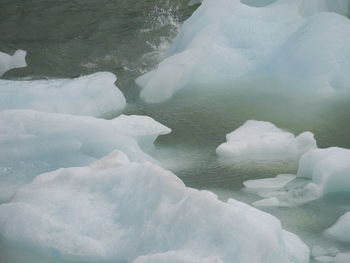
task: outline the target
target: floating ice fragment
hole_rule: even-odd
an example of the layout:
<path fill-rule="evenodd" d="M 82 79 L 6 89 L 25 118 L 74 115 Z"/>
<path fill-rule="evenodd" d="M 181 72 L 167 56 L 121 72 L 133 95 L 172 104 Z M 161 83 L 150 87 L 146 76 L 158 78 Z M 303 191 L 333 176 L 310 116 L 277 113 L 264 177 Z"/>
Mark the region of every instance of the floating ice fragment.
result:
<path fill-rule="evenodd" d="M 93 74 L 73 79 L 61 79 L 39 80 L 24 81 L 4 80 L 0 80 L 0 110 L 11 109 L 32 109 L 49 112 L 64 113 L 80 115 L 100 116 L 112 112 L 119 112 L 125 107 L 126 103 L 125 98 L 121 91 L 115 86 L 116 76 L 108 72 L 99 72 Z"/>
<path fill-rule="evenodd" d="M 111 120 L 107 120 L 90 117 L 48 113 L 29 110 L 13 110 L 9 111 L 0 111 L 0 201 L 8 200 L 12 195 L 15 189 L 22 185 L 31 181 L 33 177 L 41 173 L 64 167 L 85 165 L 109 153 L 115 149 L 119 149 L 126 153 L 131 160 L 146 161 L 155 161 L 144 151 L 150 151 L 157 136 L 169 133 L 170 129 L 146 116 L 127 116 L 123 115 Z"/>
<path fill-rule="evenodd" d="M 334 260 L 334 263 L 346 263 L 350 262 L 350 253 L 340 253 L 338 254 L 337 254 Z"/>
<path fill-rule="evenodd" d="M 12 56 L 0 51 L 0 77 L 6 72 L 11 69 L 18 68 L 26 67 L 27 65 L 25 60 L 26 54 L 27 52 L 23 50 L 17 50 Z"/>
<path fill-rule="evenodd" d="M 275 190 L 280 189 L 284 187 L 290 182 L 296 178 L 296 175 L 288 174 L 281 174 L 276 177 L 272 178 L 267 178 L 254 180 L 250 180 L 246 181 L 243 183 L 245 187 L 252 189 L 252 188 L 257 189 L 262 189 Z"/>
<path fill-rule="evenodd" d="M 328 235 L 338 240 L 345 242 L 350 242 L 350 212 L 347 212 L 347 213 L 340 217 L 335 224 L 328 229 L 326 231 L 327 235 Z"/>
<path fill-rule="evenodd" d="M 283 187 L 283 179 L 288 180 L 280 175 L 275 178 L 261 179 L 248 181 L 244 183 L 247 188 L 261 196 L 270 198 L 254 204 L 268 204 L 282 206 L 291 206 L 300 205 L 316 199 L 324 195 L 341 193 L 350 194 L 350 150 L 336 147 L 322 149 L 314 149 L 303 154 L 299 161 L 299 167 L 296 179 L 288 181 Z M 272 198 L 277 198 L 280 202 L 271 202 Z M 280 184 L 281 188 L 275 187 Z"/>
<path fill-rule="evenodd" d="M 325 263 L 334 262 L 334 257 L 328 256 L 318 256 L 320 257 L 315 257 L 315 259 L 317 262 L 321 262 Z"/>
<path fill-rule="evenodd" d="M 226 203 L 219 200 L 214 193 L 187 188 L 178 177 L 156 165 L 148 162 L 132 162 L 122 153 L 115 151 L 89 166 L 61 169 L 37 176 L 31 183 L 18 190 L 10 202 L 0 205 L 0 233 L 2 237 L 17 245 L 56 257 L 61 257 L 77 260 L 87 260 L 142 263 L 144 262 L 229 263 L 233 258 L 235 263 L 307 263 L 309 259 L 309 249 L 297 236 L 282 229 L 279 221 L 273 216 L 238 201 L 231 199 Z"/>
<path fill-rule="evenodd" d="M 350 22 L 348 18 L 341 15 L 349 15 L 350 0 L 282 0 L 276 1 L 242 0 L 205 0 L 184 24 L 166 54 L 167 55 L 157 68 L 136 80 L 137 84 L 142 87 L 141 98 L 148 102 L 160 102 L 169 98 L 178 90 L 195 86 L 202 86 L 216 88 L 221 85 L 236 87 L 231 83 L 253 76 L 257 76 L 277 81 L 290 88 L 292 92 L 309 90 L 313 92 L 312 97 L 318 94 L 326 94 L 338 90 L 349 90 L 350 40 Z"/>
<path fill-rule="evenodd" d="M 230 133 L 226 135 L 227 142 L 220 145 L 216 150 L 217 154 L 221 157 L 233 162 L 248 161 L 280 161 L 282 160 L 297 161 L 301 155 L 308 151 L 317 147 L 313 134 L 309 132 L 304 132 L 296 137 L 291 133 L 283 130 L 268 122 L 261 121 L 249 120 L 242 126 Z"/>

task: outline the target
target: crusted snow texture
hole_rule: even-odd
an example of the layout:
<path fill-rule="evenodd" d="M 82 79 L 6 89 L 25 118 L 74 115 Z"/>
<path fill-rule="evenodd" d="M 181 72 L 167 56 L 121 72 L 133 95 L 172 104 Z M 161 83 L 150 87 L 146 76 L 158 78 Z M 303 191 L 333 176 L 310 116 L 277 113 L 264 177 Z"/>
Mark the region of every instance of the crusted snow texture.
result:
<path fill-rule="evenodd" d="M 63 113 L 80 115 L 101 116 L 107 113 L 121 111 L 126 105 L 125 97 L 119 89 L 114 84 L 117 79 L 114 74 L 107 72 L 101 72 L 73 79 L 62 79 L 40 80 L 24 81 L 0 80 L 0 110 L 9 109 L 32 109 L 49 112 Z"/>
<path fill-rule="evenodd" d="M 61 169 L 37 176 L 32 182 L 19 190 L 9 203 L 0 205 L 0 235 L 16 244 L 55 256 L 83 260 L 108 260 L 120 262 L 190 262 L 222 263 L 226 262 L 245 263 L 249 262 L 262 263 L 306 263 L 309 259 L 309 249 L 298 237 L 282 229 L 279 220 L 272 216 L 240 202 L 231 199 L 223 203 L 211 192 L 187 188 L 178 177 L 156 165 L 148 162 L 131 162 L 123 152 L 115 151 L 102 159 L 93 163 L 89 166 Z"/>
<path fill-rule="evenodd" d="M 6 72 L 9 70 L 16 68 L 20 68 L 28 66 L 27 65 L 25 59 L 27 52 L 23 50 L 17 50 L 12 56 L 0 51 L 0 77 Z"/>
<path fill-rule="evenodd" d="M 165 58 L 156 69 L 138 78 L 136 82 L 142 89 L 140 97 L 147 102 L 161 102 L 171 97 L 173 93 L 186 87 L 197 86 L 216 87 L 220 85 L 226 85 L 250 75 L 256 76 L 263 75 L 289 85 L 293 90 L 298 89 L 302 91 L 308 89 L 318 94 L 327 94 L 336 90 L 349 89 L 350 83 L 349 73 L 350 69 L 350 22 L 348 18 L 341 15 L 349 13 L 349 0 L 279 0 L 261 7 L 253 6 L 260 1 L 243 1 L 254 3 L 250 5 L 243 3 L 239 0 L 205 0 L 201 5 L 183 25 L 178 35 L 167 52 Z M 329 13 L 334 11 L 341 14 Z"/>
<path fill-rule="evenodd" d="M 268 122 L 252 120 L 249 120 L 240 127 L 232 132 L 226 135 L 227 142 L 220 145 L 216 150 L 217 154 L 221 157 L 234 162 L 247 161 L 265 161 L 292 160 L 297 161 L 301 155 L 308 151 L 317 147 L 313 134 L 309 132 L 304 132 L 296 137 L 291 133 L 283 130 Z"/>
<path fill-rule="evenodd" d="M 340 217 L 335 224 L 326 230 L 327 235 L 328 235 L 338 240 L 345 242 L 350 242 L 350 212 L 347 212 L 347 213 Z"/>
<path fill-rule="evenodd" d="M 12 195 L 14 190 L 25 183 L 30 182 L 33 177 L 41 173 L 64 167 L 85 165 L 117 149 L 124 151 L 132 160 L 145 161 L 154 161 L 145 151 L 150 151 L 157 136 L 169 133 L 170 129 L 146 116 L 127 116 L 123 115 L 111 120 L 107 120 L 90 117 L 48 113 L 29 110 L 10 110 L 0 112 L 0 201 L 8 200 Z"/>

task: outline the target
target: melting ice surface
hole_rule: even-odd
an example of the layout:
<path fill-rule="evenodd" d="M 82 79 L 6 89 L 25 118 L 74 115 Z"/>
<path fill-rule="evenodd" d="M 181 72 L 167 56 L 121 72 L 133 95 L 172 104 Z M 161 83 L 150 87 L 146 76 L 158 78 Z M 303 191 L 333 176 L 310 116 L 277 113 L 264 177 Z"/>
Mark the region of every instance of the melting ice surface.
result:
<path fill-rule="evenodd" d="M 100 72 L 93 74 L 73 79 L 61 79 L 39 80 L 24 81 L 6 80 L 0 80 L 0 110 L 11 109 L 32 109 L 50 112 L 64 113 L 80 115 L 98 116 L 102 116 L 112 112 L 119 112 L 125 107 L 126 103 L 124 96 L 118 88 L 114 84 L 117 80 L 114 74 L 106 72 Z"/>
<path fill-rule="evenodd" d="M 180 246 L 169 251 L 170 245 L 165 242 L 168 232 L 163 230 L 157 253 L 138 257 L 135 262 L 217 262 L 227 253 L 219 248 L 215 251 L 204 248 L 212 242 L 208 237 L 230 238 L 225 228 L 216 224 L 223 218 L 229 226 L 232 219 L 214 213 L 225 207 L 245 207 L 238 211 L 248 212 L 248 207 L 238 202 L 226 202 L 230 197 L 250 204 L 257 200 L 256 196 L 242 190 L 244 180 L 269 177 L 277 188 L 287 184 L 293 176 L 289 175 L 271 178 L 278 174 L 296 174 L 296 167 L 282 162 L 278 165 L 242 166 L 230 166 L 219 163 L 214 149 L 225 140 L 224 136 L 243 125 L 248 120 L 253 119 L 271 122 L 295 135 L 308 131 L 312 132 L 321 148 L 336 146 L 350 148 L 349 126 L 350 122 L 348 96 L 330 97 L 334 91 L 347 90 L 347 53 L 348 20 L 336 14 L 317 14 L 321 11 L 335 11 L 340 14 L 348 14 L 348 1 L 263 1 L 245 0 L 245 6 L 234 0 L 228 7 L 237 5 L 235 13 L 238 27 L 231 27 L 231 9 L 218 5 L 229 1 L 213 1 L 205 12 L 206 0 L 185 24 L 173 46 L 164 56 L 170 59 L 186 28 L 197 26 L 190 33 L 195 37 L 202 36 L 204 40 L 193 41 L 194 48 L 203 45 L 203 53 L 188 52 L 171 76 L 166 79 L 164 89 L 154 101 L 164 100 L 164 92 L 169 98 L 173 93 L 173 83 L 180 77 L 178 92 L 165 103 L 147 105 L 137 101 L 138 93 L 132 85 L 135 77 L 154 67 L 160 50 L 166 47 L 178 27 L 178 21 L 186 18 L 198 5 L 187 7 L 188 1 L 153 0 L 149 1 L 123 0 L 118 1 L 70 0 L 55 2 L 40 0 L 34 7 L 29 1 L 5 0 L 6 4 L 2 6 L 1 32 L 6 32 L 0 41 L 10 51 L 14 47 L 28 50 L 28 68 L 7 71 L 6 77 L 14 78 L 27 76 L 72 79 L 99 71 L 111 71 L 118 76 L 117 86 L 121 88 L 128 101 L 124 114 L 148 115 L 172 129 L 172 133 L 157 140 L 151 156 L 160 161 L 150 167 L 160 166 L 175 171 L 188 187 L 213 191 L 223 202 L 216 200 L 214 195 L 185 188 L 177 178 L 173 185 L 180 185 L 186 195 L 188 191 L 197 193 L 200 200 L 187 199 L 196 205 L 186 216 L 197 215 L 203 212 L 205 216 L 195 216 L 195 221 L 175 227 L 187 227 L 184 236 L 195 249 L 189 251 Z M 86 262 L 94 259 L 84 259 L 79 256 L 83 250 L 78 241 L 83 240 L 92 255 L 108 255 L 113 258 L 113 244 L 108 240 L 120 237 L 104 234 L 114 229 L 118 216 L 113 209 L 118 202 L 99 190 L 107 187 L 89 172 L 94 171 L 106 178 L 122 178 L 106 171 L 114 170 L 113 165 L 129 166 L 121 154 L 119 162 L 108 158 L 91 166 L 85 165 L 107 154 L 107 149 L 117 147 L 109 140 L 115 137 L 111 123 L 93 118 L 68 116 L 66 122 L 57 121 L 60 127 L 73 126 L 73 132 L 56 130 L 57 134 L 41 126 L 28 138 L 24 136 L 9 143 L 15 152 L 28 157 L 43 152 L 44 169 L 35 174 L 23 173 L 19 175 L 29 175 L 27 183 L 37 174 L 62 167 L 81 166 L 48 173 L 51 177 L 45 182 L 42 175 L 17 193 L 19 207 L 31 207 L 16 217 L 10 216 L 17 213 L 15 202 L 4 204 L 9 217 L 8 225 L 1 225 L 8 236 L 0 235 L 0 259 L 6 263 L 39 262 Z M 318 199 L 305 205 L 287 209 L 262 207 L 281 220 L 283 228 L 299 235 L 309 246 L 320 245 L 327 251 L 334 245 L 342 252 L 350 251 L 349 245 L 322 234 L 350 209 L 348 197 L 331 196 Z M 130 189 L 130 200 L 139 200 L 143 197 L 154 197 L 154 209 L 161 208 L 158 197 L 165 193 L 139 191 L 140 195 L 132 195 L 134 189 Z M 209 213 L 207 235 L 200 241 L 190 238 L 191 229 L 204 225 Z M 27 210 L 32 218 L 42 220 L 43 226 L 34 223 L 33 229 L 43 235 L 31 235 L 31 227 L 24 227 L 23 219 Z M 91 213 L 97 213 L 96 219 L 102 231 L 97 233 L 83 224 Z M 141 156 L 150 158 L 149 143 L 143 144 L 133 134 L 128 142 L 135 140 L 142 151 Z M 11 227 L 13 218 L 17 217 L 27 239 L 18 244 L 20 233 Z M 41 186 L 50 184 L 53 190 L 55 203 L 50 203 Z M 57 223 L 52 240 L 42 228 Z M 332 260 L 348 263 L 348 255 L 343 253 L 333 256 Z M 94 201 L 101 204 L 101 214 L 108 218 L 106 226 L 95 208 Z M 144 167 L 142 161 L 129 156 L 131 166 Z M 232 77 L 230 65 L 235 67 L 240 75 L 244 69 L 249 73 Z M 136 204 L 140 209 L 127 212 L 143 212 L 140 217 L 149 215 L 143 206 Z M 76 243 L 62 242 L 61 236 L 70 235 Z M 152 234 L 152 225 L 160 226 L 150 214 L 151 227 L 145 231 Z M 18 3 L 32 12 L 18 14 Z M 146 127 L 133 126 L 125 133 L 141 131 Z M 67 213 L 59 214 L 53 204 L 65 207 Z M 192 62 L 194 71 L 190 79 L 182 66 L 192 69 Z M 49 113 L 37 113 L 46 124 Z M 227 40 L 224 30 L 231 30 L 235 35 Z M 79 185 L 81 172 L 90 178 Z M 324 100 L 315 99 L 315 93 L 324 93 Z M 331 256 L 327 253 L 314 253 L 312 260 L 319 256 Z M 84 209 L 85 217 L 77 222 L 81 217 L 77 209 Z M 27 162 L 18 162 L 15 167 L 26 167 Z M 275 252 L 282 250 L 283 242 L 278 243 Z M 251 253 L 251 257 L 258 259 L 264 255 Z M 252 227 L 259 232 L 260 220 Z M 142 248 L 146 252 L 149 244 L 150 237 Z M 261 212 L 251 209 L 259 220 Z M 8 132 L 4 139 L 9 138 L 17 133 Z M 273 224 L 276 228 L 278 222 L 267 215 Z M 38 186 L 40 190 L 37 194 L 30 191 Z M 55 128 L 56 116 L 49 123 Z M 68 144 L 69 152 L 60 151 Z M 236 232 L 246 238 L 251 234 Z M 231 42 L 237 44 L 231 53 Z M 294 90 L 299 90 L 302 96 L 296 96 Z M 136 220 L 121 225 L 137 224 Z M 16 143 L 24 141 L 26 148 Z M 121 150 L 133 155 L 125 147 Z M 205 200 L 205 207 L 197 205 Z M 312 36 L 321 36 L 316 42 Z M 284 44 L 289 52 L 283 53 Z M 309 68 L 299 65 L 300 60 Z M 35 171 L 27 167 L 24 172 Z M 206 207 L 208 202 L 216 207 Z M 72 211 L 72 221 L 67 218 Z M 161 17 L 152 16 L 161 12 Z M 119 182 L 128 182 L 127 177 Z M 49 249 L 45 244 L 54 244 Z M 287 58 L 291 64 L 284 64 Z"/>
<path fill-rule="evenodd" d="M 228 262 L 243 263 L 249 262 L 264 263 L 307 263 L 309 258 L 309 248 L 296 236 L 282 229 L 279 221 L 272 216 L 233 199 L 229 199 L 226 203 L 218 200 L 214 193 L 187 188 L 174 174 L 148 162 L 131 162 L 124 153 L 117 151 L 85 167 L 66 168 L 40 175 L 14 195 L 10 203 L 0 205 L 0 233 L 11 241 L 49 253 L 54 253 L 67 258 L 107 260 L 118 262 L 179 262 L 186 263 L 197 262 L 220 263 Z"/>
<path fill-rule="evenodd" d="M 9 200 L 17 188 L 29 182 L 38 174 L 63 167 L 78 166 L 84 165 L 111 152 L 115 149 L 123 150 L 131 160 L 145 161 L 143 160 L 153 161 L 153 158 L 143 151 L 151 150 L 154 141 L 158 135 L 170 133 L 170 129 L 146 116 L 128 116 L 122 115 L 111 120 L 107 120 L 90 117 L 48 113 L 29 110 L 0 111 L 0 141 L 1 145 L 0 152 L 0 176 L 1 180 L 0 187 L 0 201 Z"/>
<path fill-rule="evenodd" d="M 292 134 L 277 127 L 271 123 L 262 121 L 249 120 L 242 126 L 230 133 L 226 135 L 227 142 L 220 145 L 216 150 L 217 154 L 221 157 L 233 162 L 253 161 L 272 161 L 289 160 L 294 161 L 299 159 L 301 155 L 308 151 L 317 147 L 313 134 L 309 132 L 304 132 L 296 137 Z"/>
<path fill-rule="evenodd" d="M 148 102 L 159 102 L 170 98 L 175 91 L 193 86 L 217 86 L 221 84 L 227 85 L 239 80 L 256 76 L 271 78 L 286 84 L 293 90 L 308 89 L 313 91 L 317 94 L 331 93 L 337 90 L 349 89 L 350 81 L 349 75 L 350 55 L 350 22 L 348 18 L 335 13 L 317 13 L 326 10 L 341 10 L 341 13 L 347 13 L 349 1 L 324 1 L 318 4 L 314 1 L 292 0 L 280 0 L 259 8 L 247 5 L 238 0 L 206 0 L 183 25 L 178 35 L 167 52 L 167 57 L 152 71 L 140 77 L 136 81 L 138 85 L 142 87 L 141 98 Z"/>
<path fill-rule="evenodd" d="M 350 197 L 350 150 L 336 147 L 311 150 L 302 155 L 299 161 L 299 167 L 297 175 L 279 175 L 275 178 L 271 179 L 261 179 L 248 181 L 243 184 L 249 189 L 255 191 L 265 199 L 255 202 L 256 206 L 287 206 L 300 205 L 314 200 L 324 195 L 341 193 Z M 306 180 L 300 182 L 299 178 L 306 178 Z"/>

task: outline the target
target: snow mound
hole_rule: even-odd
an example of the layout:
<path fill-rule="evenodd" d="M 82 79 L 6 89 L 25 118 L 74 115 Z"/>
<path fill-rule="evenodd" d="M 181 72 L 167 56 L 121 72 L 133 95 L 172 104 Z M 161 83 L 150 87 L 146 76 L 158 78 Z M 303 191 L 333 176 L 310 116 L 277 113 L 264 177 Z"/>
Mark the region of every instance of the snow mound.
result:
<path fill-rule="evenodd" d="M 326 231 L 327 235 L 328 235 L 338 240 L 345 242 L 350 242 L 350 212 L 347 212 L 347 213 L 340 217 L 335 224 L 328 229 Z"/>
<path fill-rule="evenodd" d="M 297 161 L 301 155 L 308 151 L 317 147 L 313 134 L 309 132 L 304 132 L 296 137 L 291 133 L 283 130 L 268 122 L 261 121 L 249 120 L 240 127 L 232 132 L 226 135 L 227 142 L 220 145 L 216 150 L 217 154 L 222 158 L 228 159 L 233 162 L 248 161 L 265 161 L 292 160 Z"/>
<path fill-rule="evenodd" d="M 154 161 L 145 151 L 151 150 L 154 140 L 160 135 L 169 133 L 170 129 L 146 116 L 127 116 L 123 115 L 111 120 L 107 120 L 90 117 L 48 113 L 29 110 L 12 110 L 8 111 L 0 111 L 0 201 L 9 199 L 17 188 L 25 183 L 30 182 L 33 177 L 41 173 L 64 167 L 85 165 L 117 149 L 124 151 L 132 160 L 143 161 Z"/>
<path fill-rule="evenodd" d="M 291 180 L 283 175 L 280 175 L 275 178 L 252 180 L 244 183 L 248 190 L 256 193 L 266 199 L 261 200 L 254 203 L 255 205 L 272 206 L 291 206 L 300 205 L 316 199 L 328 194 L 344 193 L 349 194 L 350 186 L 350 150 L 336 147 L 310 150 L 301 157 L 299 161 L 299 167 L 296 179 Z"/>
<path fill-rule="evenodd" d="M 205 0 L 183 25 L 178 35 L 167 52 L 164 60 L 152 71 L 138 78 L 136 82 L 142 89 L 140 96 L 144 101 L 154 103 L 163 101 L 170 98 L 174 92 L 184 88 L 199 86 L 216 88 L 222 85 L 229 85 L 234 87 L 233 82 L 246 78 L 259 76 L 282 82 L 284 86 L 290 87 L 293 92 L 297 89 L 301 91 L 308 89 L 317 94 L 328 94 L 334 90 L 345 89 L 349 90 L 350 40 L 350 20 L 342 15 L 328 12 L 338 12 L 342 14 L 349 14 L 349 0 L 313 0 L 243 1 L 252 3 L 248 5 L 239 0 Z M 258 2 L 267 4 L 261 7 L 255 7 Z"/>
<path fill-rule="evenodd" d="M 180 179 L 170 172 L 148 162 L 131 162 L 126 155 L 118 151 L 114 152 L 89 166 L 61 169 L 37 176 L 32 182 L 18 191 L 10 202 L 0 206 L 0 232 L 2 236 L 16 244 L 53 256 L 81 260 L 108 260 L 120 262 L 192 262 L 222 263 L 226 262 L 245 263 L 249 262 L 262 263 L 306 263 L 309 259 L 309 249 L 298 237 L 282 229 L 279 220 L 272 216 L 240 202 L 230 199 L 226 203 L 221 201 L 211 192 L 187 188 Z"/>
<path fill-rule="evenodd" d="M 63 113 L 80 115 L 101 116 L 107 113 L 120 111 L 125 107 L 126 103 L 124 96 L 120 90 L 115 86 L 116 76 L 108 72 L 101 72 L 73 79 L 62 79 L 40 80 L 24 81 L 0 80 L 0 110 L 9 109 L 31 109 L 49 112 Z"/>
<path fill-rule="evenodd" d="M 10 70 L 11 69 L 18 68 L 22 68 L 27 66 L 25 59 L 27 52 L 23 50 L 17 50 L 12 56 L 0 51 L 0 77 L 6 72 Z"/>

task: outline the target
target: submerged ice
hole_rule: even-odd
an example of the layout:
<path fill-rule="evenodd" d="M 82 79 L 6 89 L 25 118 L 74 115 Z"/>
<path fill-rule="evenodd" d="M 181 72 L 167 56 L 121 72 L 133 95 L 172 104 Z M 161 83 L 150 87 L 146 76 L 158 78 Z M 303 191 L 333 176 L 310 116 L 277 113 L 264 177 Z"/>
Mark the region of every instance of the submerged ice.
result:
<path fill-rule="evenodd" d="M 17 188 L 31 181 L 37 174 L 65 167 L 85 165 L 107 154 L 115 149 L 121 150 L 127 154 L 131 160 L 140 161 L 155 161 L 145 152 L 151 150 L 155 139 L 160 135 L 169 133 L 170 129 L 146 116 L 128 116 L 122 115 L 111 120 L 107 120 L 90 117 L 48 113 L 29 110 L 10 110 L 8 111 L 0 111 L 0 194 L 0 201 L 8 200 Z"/>
<path fill-rule="evenodd" d="M 29 80 L 31 81 L 0 80 L 0 110 L 11 109 L 31 109 L 49 112 L 66 113 L 80 115 L 101 116 L 108 113 L 121 111 L 125 107 L 126 103 L 125 98 L 121 91 L 115 86 L 116 78 L 114 74 L 107 72 L 101 72 L 73 79 Z"/>
<path fill-rule="evenodd" d="M 192 86 L 208 86 L 229 85 L 238 80 L 252 76 L 258 76 L 265 77 L 279 81 L 295 90 L 312 90 L 317 93 L 326 94 L 335 90 L 348 90 L 350 83 L 349 73 L 350 57 L 350 20 L 340 14 L 348 14 L 350 1 L 329 1 L 279 0 L 262 7 L 257 7 L 243 3 L 239 0 L 205 0 L 201 5 L 183 25 L 178 35 L 167 52 L 167 57 L 152 71 L 138 78 L 136 82 L 142 89 L 140 96 L 147 102 L 159 102 L 170 98 L 175 91 Z M 329 13 L 334 11 L 340 13 Z"/>
<path fill-rule="evenodd" d="M 112 260 L 120 262 L 196 262 L 219 263 L 229 262 L 242 263 L 252 262 L 261 263 L 306 263 L 309 259 L 309 249 L 298 237 L 282 229 L 279 221 L 272 216 L 231 198 L 226 202 L 219 201 L 213 193 L 187 188 L 180 179 L 173 174 L 150 162 L 130 161 L 127 155 L 119 151 L 115 151 L 107 156 L 84 167 L 67 168 L 40 175 L 31 183 L 17 191 L 10 203 L 0 205 L 0 234 L 13 243 L 53 256 L 81 260 Z"/>

